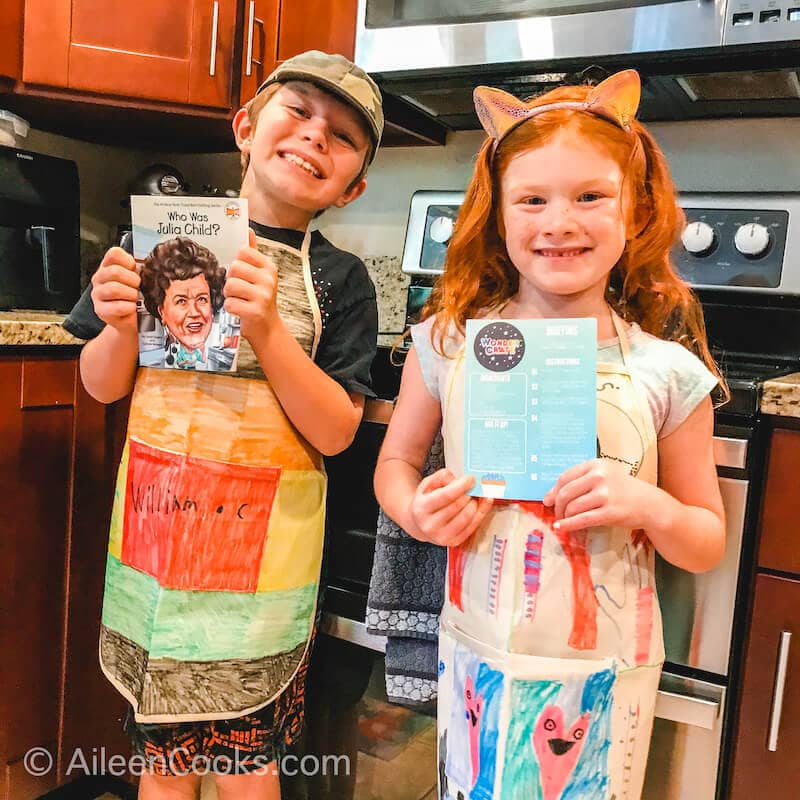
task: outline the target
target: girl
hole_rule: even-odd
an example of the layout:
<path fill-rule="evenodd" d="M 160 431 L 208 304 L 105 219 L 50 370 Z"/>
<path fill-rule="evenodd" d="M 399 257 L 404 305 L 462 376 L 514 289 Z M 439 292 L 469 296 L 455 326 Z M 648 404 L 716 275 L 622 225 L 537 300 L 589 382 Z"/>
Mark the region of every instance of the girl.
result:
<path fill-rule="evenodd" d="M 709 393 L 720 379 L 708 349 L 699 304 L 669 264 L 669 251 L 684 221 L 663 154 L 645 128 L 634 119 L 641 93 L 638 74 L 627 70 L 596 86 L 559 88 L 526 103 L 500 91 L 479 86 L 475 93 L 476 110 L 487 132 L 448 253 L 446 269 L 413 335 L 399 397 L 377 466 L 375 491 L 385 511 L 414 537 L 449 547 L 447 590 L 440 627 L 439 726 L 441 797 L 636 800 L 641 794 L 664 648 L 654 577 L 654 549 L 673 564 L 691 571 L 709 570 L 721 559 L 724 546 L 724 516 L 712 454 L 712 406 Z M 598 330 L 598 458 L 565 471 L 540 504 L 469 497 L 473 479 L 462 475 L 464 321 L 478 317 L 497 319 L 595 317 Z M 447 467 L 422 480 L 419 472 L 432 439 L 441 426 Z"/>

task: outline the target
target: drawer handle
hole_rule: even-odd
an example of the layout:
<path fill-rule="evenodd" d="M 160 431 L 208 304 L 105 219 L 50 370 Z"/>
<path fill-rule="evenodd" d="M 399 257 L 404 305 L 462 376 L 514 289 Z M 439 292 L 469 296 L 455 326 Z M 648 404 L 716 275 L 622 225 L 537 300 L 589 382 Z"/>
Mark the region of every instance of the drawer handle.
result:
<path fill-rule="evenodd" d="M 253 46 L 255 19 L 255 0 L 250 0 L 249 11 L 248 35 L 247 46 L 246 67 L 245 76 L 251 76 L 252 72 L 253 58 Z"/>
<path fill-rule="evenodd" d="M 782 631 L 779 644 L 777 666 L 770 719 L 767 749 L 772 752 L 777 752 L 780 724 L 787 672 L 790 643 L 792 635 L 791 631 Z"/>
<path fill-rule="evenodd" d="M 249 17 L 245 75 L 249 77 L 253 72 L 253 64 L 260 66 L 263 64 L 263 53 L 262 60 L 254 59 L 253 52 L 255 33 L 255 26 L 258 25 L 261 31 L 261 35 L 263 38 L 264 25 L 264 21 L 255 16 L 255 0 L 251 0 L 250 4 Z M 263 50 L 263 44 L 261 49 Z"/>
<path fill-rule="evenodd" d="M 214 0 L 213 7 L 211 42 L 211 48 L 209 70 L 209 75 L 214 78 L 216 71 L 216 58 L 218 29 L 219 7 L 219 0 Z"/>

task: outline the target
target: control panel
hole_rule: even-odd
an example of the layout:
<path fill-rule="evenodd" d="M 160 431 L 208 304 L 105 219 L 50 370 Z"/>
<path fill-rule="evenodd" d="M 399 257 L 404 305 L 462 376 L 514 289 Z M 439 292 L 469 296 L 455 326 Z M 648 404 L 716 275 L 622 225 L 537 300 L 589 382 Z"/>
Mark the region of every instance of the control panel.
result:
<path fill-rule="evenodd" d="M 788 211 L 755 209 L 741 210 L 684 207 L 687 223 L 681 238 L 681 243 L 673 254 L 675 264 L 684 279 L 695 286 L 734 287 L 777 289 L 781 284 L 789 217 Z"/>
<path fill-rule="evenodd" d="M 800 45 L 800 0 L 729 0 L 727 7 L 727 15 L 723 39 L 724 44 L 748 44 L 797 40 Z"/>
<path fill-rule="evenodd" d="M 688 220 L 680 241 L 672 253 L 673 262 L 683 278 L 694 286 L 765 293 L 800 294 L 800 193 L 707 193 L 685 192 L 678 198 Z M 417 191 L 412 198 L 402 262 L 403 272 L 425 276 L 435 276 L 443 271 L 446 252 L 463 197 L 461 192 Z"/>

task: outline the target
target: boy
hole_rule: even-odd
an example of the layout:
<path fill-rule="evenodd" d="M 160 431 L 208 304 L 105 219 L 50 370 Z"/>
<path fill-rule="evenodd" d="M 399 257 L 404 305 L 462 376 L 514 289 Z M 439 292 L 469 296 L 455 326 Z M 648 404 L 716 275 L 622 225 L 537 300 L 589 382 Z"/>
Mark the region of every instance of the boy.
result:
<path fill-rule="evenodd" d="M 242 319 L 238 375 L 146 369 L 138 371 L 136 299 L 140 283 L 132 257 L 120 248 L 110 249 L 64 327 L 88 340 L 81 355 L 81 376 L 88 391 L 101 402 L 113 402 L 135 388 L 112 520 L 100 645 L 102 669 L 133 707 L 128 726 L 136 752 L 148 758 L 150 771 L 141 778 L 139 798 L 198 797 L 201 771 L 213 771 L 219 800 L 280 798 L 276 763 L 302 729 L 304 679 L 313 632 L 323 537 L 325 480 L 321 454 L 335 454 L 349 445 L 360 422 L 376 344 L 377 318 L 374 289 L 361 262 L 307 229 L 313 217 L 331 205 L 343 207 L 364 193 L 366 171 L 379 144 L 383 123 L 380 94 L 372 79 L 345 58 L 313 51 L 280 64 L 232 122 L 243 165 L 242 196 L 248 198 L 251 223 L 250 246 L 242 248 L 226 274 L 224 309 Z"/>

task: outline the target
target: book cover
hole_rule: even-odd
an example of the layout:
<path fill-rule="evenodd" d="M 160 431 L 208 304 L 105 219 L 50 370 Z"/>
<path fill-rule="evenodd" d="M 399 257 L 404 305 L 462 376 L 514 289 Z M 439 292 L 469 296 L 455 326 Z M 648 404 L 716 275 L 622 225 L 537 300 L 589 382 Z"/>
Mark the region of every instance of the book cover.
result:
<path fill-rule="evenodd" d="M 597 456 L 596 410 L 597 325 L 595 319 L 582 319 L 509 320 L 493 319 L 468 320 L 466 326 L 464 436 L 464 471 L 476 479 L 471 495 L 518 500 L 541 500 L 566 469 Z"/>
<path fill-rule="evenodd" d="M 238 317 L 225 312 L 223 290 L 226 270 L 242 246 L 248 243 L 248 202 L 243 198 L 131 196 L 131 204 L 134 257 L 142 280 L 138 305 L 139 361 L 140 366 L 204 371 L 235 372 L 240 337 Z"/>

